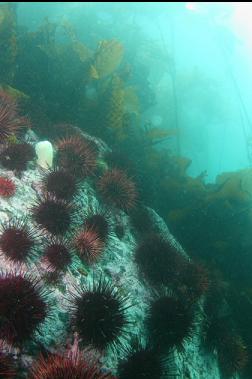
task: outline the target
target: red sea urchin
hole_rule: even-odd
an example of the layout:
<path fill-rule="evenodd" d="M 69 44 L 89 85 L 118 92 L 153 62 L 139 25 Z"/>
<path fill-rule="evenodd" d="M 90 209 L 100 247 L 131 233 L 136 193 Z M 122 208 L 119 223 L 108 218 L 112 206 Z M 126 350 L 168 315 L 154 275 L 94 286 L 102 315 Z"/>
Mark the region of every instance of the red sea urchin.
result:
<path fill-rule="evenodd" d="M 136 188 L 134 183 L 124 172 L 117 169 L 113 169 L 105 172 L 98 182 L 98 189 L 105 202 L 125 211 L 128 211 L 135 206 L 137 197 L 137 193 Z"/>
<path fill-rule="evenodd" d="M 116 379 L 109 374 L 103 373 L 95 366 L 91 367 L 82 359 L 72 359 L 58 355 L 51 355 L 47 358 L 41 357 L 34 365 L 28 378 L 31 379 Z"/>
<path fill-rule="evenodd" d="M 0 177 L 0 196 L 8 198 L 9 197 L 13 196 L 16 190 L 16 188 L 15 184 L 11 179 L 3 177 Z"/>
<path fill-rule="evenodd" d="M 112 233 L 111 221 L 110 223 L 111 216 L 110 212 L 106 209 L 98 207 L 94 208 L 96 209 L 90 209 L 86 212 L 84 222 L 84 227 L 88 229 L 91 229 L 96 232 L 101 240 L 102 240 L 105 244 L 111 235 Z"/>
<path fill-rule="evenodd" d="M 40 227 L 54 235 L 61 235 L 65 233 L 69 228 L 71 223 L 72 217 L 72 206 L 67 202 L 63 200 L 60 200 L 50 195 L 46 194 L 42 199 L 38 200 L 36 204 L 32 208 L 32 212 L 33 218 Z"/>
<path fill-rule="evenodd" d="M 0 248 L 5 257 L 11 261 L 18 263 L 24 262 L 27 258 L 31 258 L 32 255 L 35 255 L 36 251 L 35 250 L 36 240 L 38 236 L 35 230 L 31 227 L 27 225 L 27 220 L 23 219 L 11 220 L 2 224 L 1 228 L 0 239 Z"/>
<path fill-rule="evenodd" d="M 56 162 L 60 167 L 71 172 L 77 177 L 84 178 L 92 174 L 96 167 L 96 153 L 94 149 L 89 141 L 83 137 L 77 136 L 60 139 L 57 143 L 57 147 Z"/>
<path fill-rule="evenodd" d="M 1 90 L 0 93 L 0 141 L 3 142 L 9 137 L 14 134 L 20 129 L 29 123 L 27 119 L 18 115 L 18 110 L 17 103 L 5 92 Z"/>
<path fill-rule="evenodd" d="M 100 256 L 104 247 L 104 243 L 103 242 L 99 237 L 98 233 L 95 230 L 88 228 L 80 231 L 76 236 L 74 240 L 74 245 L 77 251 L 80 258 L 86 263 L 91 264 L 96 262 Z"/>
<path fill-rule="evenodd" d="M 13 272 L 15 273 L 6 273 L 0 275 L 0 338 L 4 340 L 8 343 L 14 346 L 19 346 L 31 338 L 44 320 L 48 312 L 48 306 L 46 302 L 46 296 L 40 281 L 24 274 Z"/>
<path fill-rule="evenodd" d="M 71 304 L 72 322 L 74 328 L 84 345 L 90 345 L 101 352 L 110 346 L 115 347 L 118 343 L 122 342 L 122 339 L 125 335 L 127 326 L 129 325 L 129 321 L 127 313 L 127 309 L 130 307 L 128 295 L 123 295 L 121 291 L 114 286 L 114 284 L 107 281 L 101 276 L 97 283 L 93 282 L 92 286 L 79 288 L 76 288 L 76 293 L 72 294 L 73 299 Z"/>

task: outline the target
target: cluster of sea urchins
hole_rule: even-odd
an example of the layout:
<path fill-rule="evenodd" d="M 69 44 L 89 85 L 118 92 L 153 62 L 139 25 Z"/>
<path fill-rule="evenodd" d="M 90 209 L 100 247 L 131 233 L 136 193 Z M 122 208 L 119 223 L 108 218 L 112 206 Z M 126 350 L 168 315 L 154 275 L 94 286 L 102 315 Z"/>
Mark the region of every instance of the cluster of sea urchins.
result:
<path fill-rule="evenodd" d="M 154 286 L 168 286 L 174 290 L 181 297 L 188 302 L 194 303 L 203 294 L 207 291 L 209 282 L 206 270 L 201 266 L 189 261 L 186 257 L 181 254 L 176 246 L 169 240 L 160 234 L 154 233 L 150 233 L 145 236 L 136 247 L 135 254 L 135 261 L 137 264 L 140 272 L 148 283 Z"/>
<path fill-rule="evenodd" d="M 20 172 L 24 171 L 27 167 L 28 162 L 34 159 L 35 153 L 33 146 L 28 143 L 15 140 L 11 142 L 11 138 L 21 129 L 30 125 L 29 120 L 25 117 L 20 116 L 18 106 L 15 100 L 5 91 L 1 90 L 0 93 L 0 145 L 2 144 L 0 152 L 0 163 L 5 169 Z M 11 196 L 15 191 L 15 186 L 9 181 L 1 179 L 0 187 L 2 190 L 2 196 Z"/>
<path fill-rule="evenodd" d="M 158 379 L 165 375 L 172 378 L 174 372 L 168 368 L 166 354 L 175 348 L 181 350 L 187 340 L 192 337 L 195 321 L 193 303 L 208 289 L 208 277 L 204 269 L 185 258 L 171 242 L 159 234 L 152 232 L 152 223 L 146 212 L 132 214 L 136 205 L 138 196 L 136 186 L 126 171 L 116 168 L 111 168 L 104 172 L 97 182 L 97 188 L 101 197 L 106 204 L 135 216 L 136 221 L 141 216 L 145 221 L 141 230 L 143 238 L 135 250 L 135 260 L 143 277 L 151 286 L 172 288 L 177 294 L 165 294 L 152 301 L 148 312 L 146 322 L 149 345 L 144 345 L 139 342 L 127 349 L 127 356 L 119 365 L 119 379 L 140 378 Z M 94 144 L 80 134 L 68 136 L 56 142 L 55 166 L 45 173 L 42 185 L 43 193 L 32 208 L 32 216 L 37 225 L 48 237 L 44 247 L 43 259 L 49 271 L 64 272 L 72 261 L 72 252 L 74 248 L 84 264 L 92 264 L 98 261 L 111 235 L 111 226 L 108 212 L 97 210 L 85 215 L 82 227 L 76 232 L 71 245 L 65 237 L 71 226 L 75 209 L 72 202 L 80 186 L 81 181 L 94 174 L 96 169 L 97 153 Z M 127 310 L 130 306 L 128 297 L 102 276 L 91 285 L 76 287 L 71 299 L 70 312 L 72 330 L 78 333 L 82 346 L 90 346 L 101 352 L 124 342 L 130 321 Z M 33 337 L 48 314 L 48 301 L 40 281 L 22 273 L 12 272 L 0 275 L 0 338 L 11 345 L 19 347 Z M 98 379 L 113 378 L 108 374 L 101 373 L 96 367 L 90 367 L 83 359 L 75 359 L 55 354 L 39 358 L 30 372 L 29 379 L 56 379 L 63 378 Z M 25 220 L 3 223 L 0 238 L 0 249 L 6 258 L 16 263 L 24 262 L 36 253 L 37 234 L 34 229 L 27 226 Z M 19 171 L 25 170 L 29 161 L 34 158 L 34 149 L 30 144 L 20 142 L 13 144 L 6 144 L 0 155 L 0 163 L 7 169 Z M 0 92 L 0 136 L 3 142 L 21 128 L 26 121 L 18 116 L 16 104 Z M 229 342 L 228 354 L 220 349 L 219 356 L 224 367 L 227 354 L 230 359 L 242 351 L 242 343 L 237 339 Z M 0 195 L 8 197 L 14 193 L 16 187 L 10 179 L 0 178 Z M 245 360 L 241 353 L 234 364 L 235 371 Z M 6 367 L 6 379 L 8 374 Z"/>

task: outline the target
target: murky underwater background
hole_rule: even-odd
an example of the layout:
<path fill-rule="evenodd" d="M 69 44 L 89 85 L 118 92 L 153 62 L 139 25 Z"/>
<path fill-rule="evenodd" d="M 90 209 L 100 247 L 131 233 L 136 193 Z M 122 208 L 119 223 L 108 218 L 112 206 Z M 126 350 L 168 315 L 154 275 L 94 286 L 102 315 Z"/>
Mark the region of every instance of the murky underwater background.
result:
<path fill-rule="evenodd" d="M 251 110 L 252 76 L 252 3 L 91 3 L 29 3 L 0 3 L 0 168 L 21 180 L 29 161 L 35 162 L 35 152 L 28 150 L 39 141 L 49 141 L 54 149 L 55 167 L 50 169 L 55 174 L 60 167 L 73 176 L 57 176 L 62 192 L 49 191 L 50 179 L 44 179 L 46 190 L 54 195 L 53 200 L 43 197 L 32 209 L 34 221 L 53 236 L 54 245 L 65 236 L 68 208 L 61 205 L 73 195 L 64 188 L 65 183 L 75 191 L 87 177 L 91 177 L 91 196 L 101 198 L 102 203 L 111 205 L 117 239 L 124 235 L 124 216 L 130 219 L 130 233 L 135 236 L 135 261 L 148 289 L 165 297 L 171 289 L 173 301 L 182 301 L 187 307 L 173 317 L 183 314 L 180 326 L 174 323 L 168 348 L 160 336 L 150 333 L 144 355 L 141 350 L 142 365 L 138 362 L 139 340 L 127 354 L 133 356 L 128 373 L 126 367 L 112 373 L 122 379 L 174 377 L 174 373 L 168 375 L 159 361 L 144 373 L 137 370 L 150 360 L 167 353 L 166 348 L 181 350 L 184 341 L 191 333 L 191 311 L 195 306 L 204 320 L 201 332 L 203 349 L 216 356 L 222 377 L 252 378 L 252 368 L 252 120 Z M 169 247 L 150 220 L 148 211 L 150 207 L 159 215 L 190 258 L 190 264 L 175 253 L 171 259 Z M 85 265 L 93 264 L 104 243 L 92 235 L 79 233 L 75 238 L 74 247 L 82 258 L 89 250 Z M 167 304 L 156 304 L 149 313 L 149 327 L 156 331 L 158 323 L 164 335 L 166 321 L 159 315 L 167 312 L 167 319 L 173 319 Z M 1 313 L 7 309 L 2 296 L 0 279 L 0 339 L 15 345 L 1 318 Z M 0 239 L 0 249 L 11 253 L 3 236 L 8 228 L 24 229 L 24 224 L 3 224 Z M 0 378 L 13 378 L 13 373 L 7 373 L 4 347 L 0 355 Z M 11 185 L 0 180 L 1 197 L 10 197 Z M 115 296 L 111 287 L 108 294 L 102 278 L 93 290 Z M 43 367 L 40 374 L 33 372 L 31 379 L 48 378 Z M 56 226 L 48 221 L 61 207 Z M 14 252 L 9 261 L 24 262 Z M 75 327 L 81 329 L 81 322 L 75 313 Z M 41 210 L 44 205 L 51 211 L 42 217 Z M 98 222 L 96 218 L 90 222 L 92 233 Z M 105 378 L 102 373 L 94 373 L 89 378 Z M 86 145 L 82 146 L 83 133 L 89 136 Z M 106 229 L 99 218 L 99 231 Z M 103 350 L 104 344 L 99 340 L 97 349 Z M 180 338 L 174 331 L 184 328 Z M 168 305 L 179 310 L 177 302 Z M 91 250 L 83 246 L 84 237 Z M 75 298 L 75 310 L 81 306 Z M 111 217 L 101 212 L 103 220 Z M 75 228 L 74 217 L 69 231 Z M 115 301 L 126 301 L 123 295 Z M 16 250 L 20 248 L 20 242 L 16 242 Z M 22 352 L 21 342 L 16 344 Z M 115 170 L 110 176 L 105 173 Z M 123 216 L 114 209 L 124 212 Z"/>

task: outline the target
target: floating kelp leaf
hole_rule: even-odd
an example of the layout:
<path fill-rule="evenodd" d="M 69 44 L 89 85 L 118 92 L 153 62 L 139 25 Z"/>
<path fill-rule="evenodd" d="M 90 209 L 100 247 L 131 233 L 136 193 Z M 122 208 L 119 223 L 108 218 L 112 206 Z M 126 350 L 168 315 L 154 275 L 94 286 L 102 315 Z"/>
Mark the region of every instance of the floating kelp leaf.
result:
<path fill-rule="evenodd" d="M 243 170 L 243 174 L 241 178 L 241 189 L 246 192 L 250 195 L 252 196 L 252 169 L 246 169 L 248 170 Z"/>
<path fill-rule="evenodd" d="M 135 90 L 134 87 L 130 86 L 129 86 L 124 89 L 124 110 L 125 112 L 134 113 L 138 115 L 140 112 L 140 106 L 139 99 Z"/>
<path fill-rule="evenodd" d="M 95 79 L 99 79 L 99 75 L 95 67 L 96 66 L 91 65 L 90 68 L 90 74 L 91 78 Z"/>
<path fill-rule="evenodd" d="M 209 194 L 209 200 L 219 199 L 223 199 L 231 201 L 233 203 L 242 204 L 247 203 L 251 201 L 252 191 L 251 184 L 252 186 L 252 173 L 251 169 L 242 170 L 235 172 L 227 172 L 217 176 L 216 181 L 216 190 Z"/>
<path fill-rule="evenodd" d="M 178 134 L 178 130 L 174 128 L 172 129 L 154 128 L 152 128 L 147 131 L 146 130 L 146 135 L 149 139 L 153 140 L 154 139 L 163 139 L 169 137 L 175 136 Z"/>
<path fill-rule="evenodd" d="M 14 14 L 13 7 L 11 7 L 11 4 L 7 3 L 0 5 L 0 31 L 4 31 L 2 30 L 9 26 L 9 24 L 12 24 L 14 20 L 15 16 Z"/>
<path fill-rule="evenodd" d="M 71 40 L 75 40 L 76 38 L 76 32 L 71 22 L 68 22 L 70 21 L 64 18 L 61 22 L 61 25 L 67 35 Z"/>
<path fill-rule="evenodd" d="M 82 62 L 84 62 L 91 57 L 93 53 L 92 52 L 89 48 L 80 41 L 78 39 L 75 28 L 73 26 L 67 19 L 63 19 L 61 23 L 61 25 L 68 38 L 71 40 L 71 47 L 73 51 L 77 54 Z"/>
<path fill-rule="evenodd" d="M 113 130 L 122 131 L 123 124 L 124 102 L 124 95 L 123 84 L 121 80 L 118 76 L 114 76 L 111 82 L 111 85 L 109 90 L 107 94 L 107 99 L 105 121 L 107 127 L 113 129 Z"/>
<path fill-rule="evenodd" d="M 0 9 L 0 27 L 3 23 L 5 18 L 5 13 L 3 9 Z"/>
<path fill-rule="evenodd" d="M 79 41 L 75 41 L 72 46 L 72 47 L 74 51 L 78 56 L 82 63 L 86 61 L 90 58 L 92 54 L 91 50 L 87 48 L 84 44 Z"/>
<path fill-rule="evenodd" d="M 16 18 L 15 5 L 11 3 L 0 4 L 0 65 L 1 69 L 0 74 L 0 82 L 12 82 L 16 68 L 16 64 L 15 60 L 17 55 L 17 38 L 16 29 L 17 25 L 16 22 Z"/>
<path fill-rule="evenodd" d="M 179 156 L 177 156 L 172 158 L 172 161 L 176 174 L 183 177 L 186 176 L 186 172 L 189 167 L 191 164 L 192 160 L 188 158 Z"/>
<path fill-rule="evenodd" d="M 123 46 L 118 41 L 114 40 L 104 40 L 99 43 L 97 51 L 96 50 L 94 61 L 90 68 L 90 74 L 91 78 L 97 79 L 101 79 L 113 73 L 121 63 L 123 55 Z"/>

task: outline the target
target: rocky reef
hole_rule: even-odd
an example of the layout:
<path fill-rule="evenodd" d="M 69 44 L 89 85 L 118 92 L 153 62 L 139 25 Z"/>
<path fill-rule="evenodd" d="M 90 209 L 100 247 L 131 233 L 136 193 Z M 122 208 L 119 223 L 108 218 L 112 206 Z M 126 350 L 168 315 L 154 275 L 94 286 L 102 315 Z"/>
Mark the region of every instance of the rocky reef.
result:
<path fill-rule="evenodd" d="M 129 337 L 121 343 L 126 344 L 137 336 L 146 341 L 147 334 L 145 322 L 151 302 L 157 295 L 149 285 L 142 279 L 134 259 L 134 252 L 140 238 L 128 214 L 117 208 L 109 207 L 109 223 L 110 231 L 106 245 L 98 261 L 91 265 L 86 264 L 76 252 L 72 254 L 72 259 L 66 270 L 55 274 L 55 270 L 49 269 L 43 257 L 43 250 L 50 233 L 44 231 L 34 259 L 17 264 L 2 252 L 0 259 L 2 272 L 12 272 L 18 270 L 29 273 L 33 277 L 41 280 L 48 293 L 48 299 L 51 309 L 49 318 L 44 321 L 32 339 L 19 348 L 11 344 L 3 350 L 12 355 L 21 372 L 25 372 L 31 365 L 41 348 L 49 353 L 63 353 L 67 345 L 72 343 L 74 339 L 73 329 L 68 327 L 72 320 L 69 314 L 69 303 L 76 289 L 82 286 L 92 285 L 92 281 L 99 281 L 100 275 L 109 280 L 122 297 L 127 296 L 130 303 L 128 314 L 130 321 Z M 11 171 L 1 168 L 0 176 L 7 178 L 14 183 L 16 190 L 12 197 L 0 197 L 0 212 L 2 224 L 15 219 L 25 219 L 30 226 L 37 227 L 33 219 L 31 210 L 34 204 L 43 197 L 43 171 L 34 161 L 29 163 L 29 167 L 18 177 Z M 208 354 L 202 346 L 201 333 L 203 319 L 202 298 L 196 304 L 197 309 L 191 337 L 183 345 L 183 351 L 172 350 L 171 354 L 175 372 L 179 378 L 212 378 L 216 379 L 220 377 L 217 360 L 213 354 Z M 95 212 L 105 206 L 95 186 L 95 177 L 84 180 L 80 180 L 76 196 L 75 205 L 77 209 L 69 230 L 65 235 L 65 239 L 72 240 L 73 235 L 83 224 L 83 220 L 87 214 Z M 108 349 L 105 353 L 93 348 L 87 351 L 99 364 L 102 369 L 117 375 L 118 362 L 123 359 L 125 353 L 122 348 L 117 352 L 113 349 Z M 170 232 L 162 218 L 151 208 L 145 207 L 154 231 L 170 242 L 178 254 L 185 258 L 186 253 Z M 104 143 L 93 138 L 101 159 L 109 149 Z M 87 347 L 82 347 L 84 356 Z"/>

